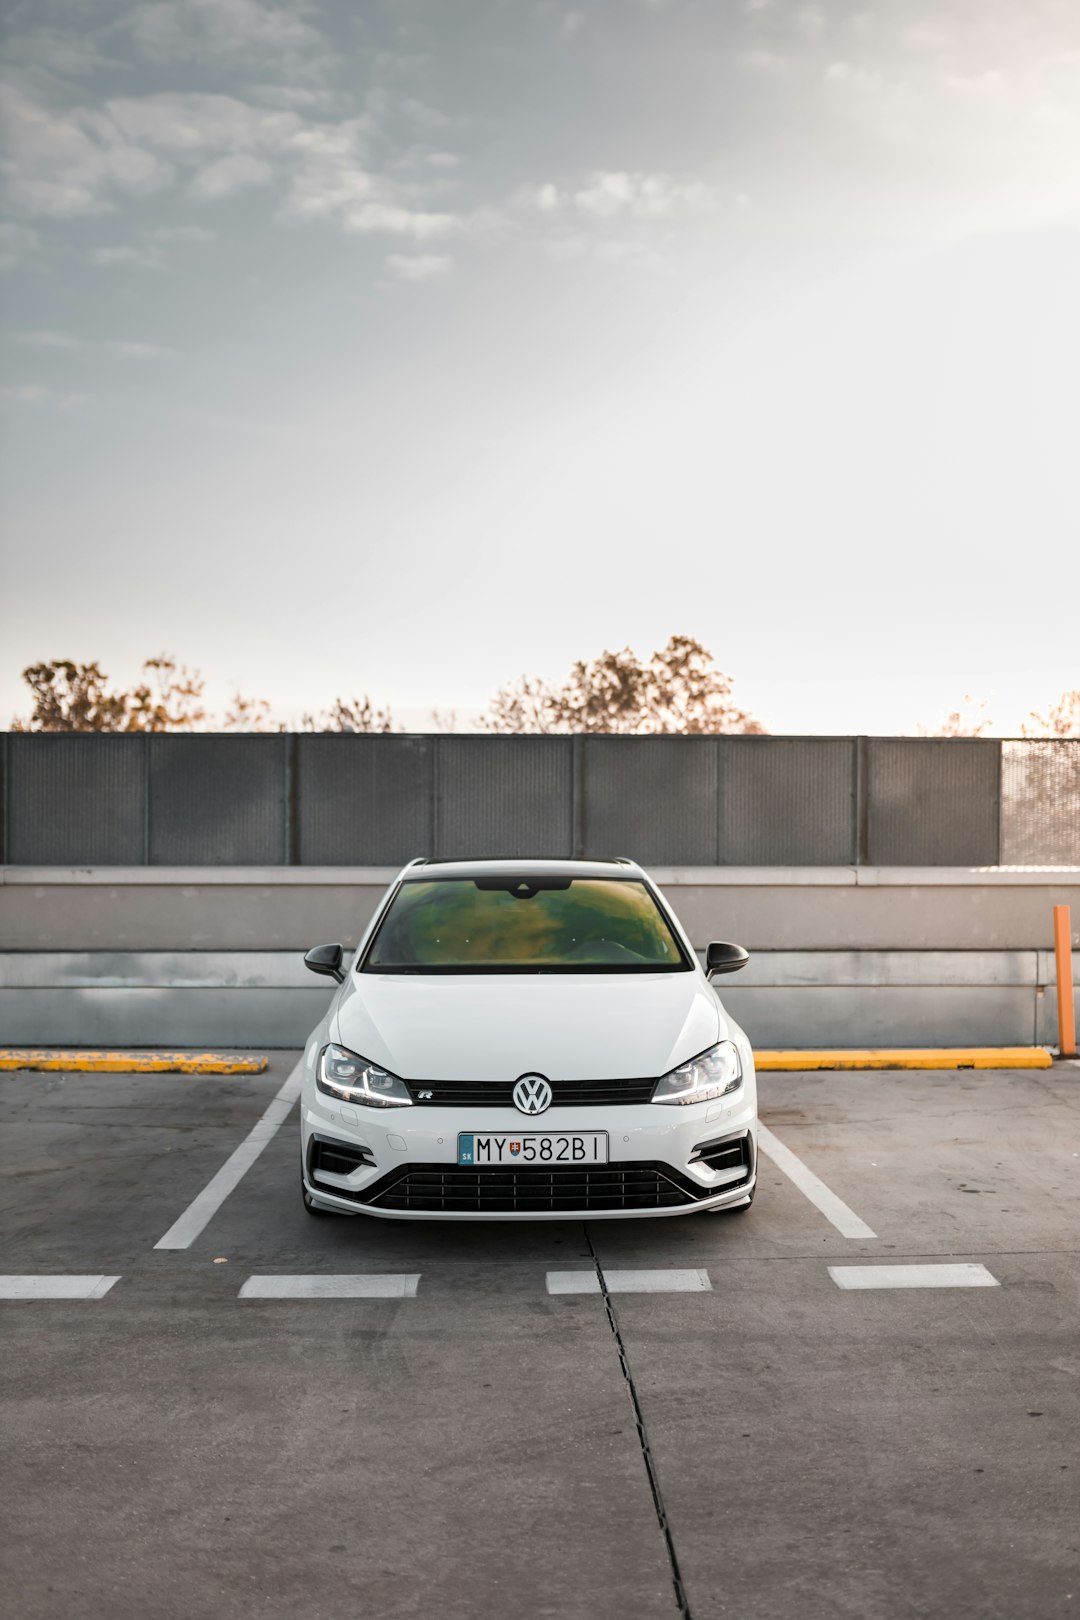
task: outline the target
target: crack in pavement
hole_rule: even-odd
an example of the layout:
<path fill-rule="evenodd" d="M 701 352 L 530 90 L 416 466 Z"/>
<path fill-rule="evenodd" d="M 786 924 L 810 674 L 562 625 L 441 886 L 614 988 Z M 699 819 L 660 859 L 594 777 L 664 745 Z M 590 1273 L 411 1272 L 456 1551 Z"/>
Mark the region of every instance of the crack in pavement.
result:
<path fill-rule="evenodd" d="M 668 1556 L 677 1610 L 683 1620 L 693 1620 L 674 1542 L 673 1534 L 666 1508 L 642 1410 L 617 1315 L 587 1224 L 583 1230 L 596 1271 L 599 1285 L 608 1320 L 615 1342 L 620 1365 L 632 1408 L 636 1430 L 656 1515 Z"/>

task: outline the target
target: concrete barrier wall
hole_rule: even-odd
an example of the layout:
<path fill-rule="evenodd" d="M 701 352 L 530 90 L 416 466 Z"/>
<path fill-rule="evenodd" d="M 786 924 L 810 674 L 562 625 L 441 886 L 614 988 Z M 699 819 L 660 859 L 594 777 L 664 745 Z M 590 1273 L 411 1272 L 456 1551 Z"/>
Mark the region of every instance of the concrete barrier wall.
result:
<path fill-rule="evenodd" d="M 718 938 L 732 938 L 754 950 L 1036 950 L 1050 945 L 1053 904 L 1069 903 L 1080 926 L 1080 868 L 903 868 L 881 867 L 736 868 L 655 868 L 650 869 L 697 946 Z M 302 950 L 325 939 L 355 945 L 380 895 L 396 874 L 395 868 L 7 868 L 0 869 L 0 950 Z"/>
<path fill-rule="evenodd" d="M 723 1001 L 758 1046 L 1053 1044 L 1057 1038 L 1052 951 L 991 952 L 758 951 L 741 974 L 719 984 Z M 0 953 L 0 1045 L 300 1046 L 325 1009 L 332 990 L 305 969 L 299 952 L 101 952 Z"/>
<path fill-rule="evenodd" d="M 1057 1040 L 1050 914 L 1055 903 L 1071 903 L 1080 947 L 1080 869 L 671 868 L 653 870 L 699 950 L 714 938 L 734 938 L 755 953 L 744 973 L 720 985 L 724 1000 L 758 1045 L 968 1044 L 1047 1043 Z M 7 869 L 0 870 L 0 1041 L 6 1043 L 299 1045 L 322 1012 L 330 991 L 302 968 L 302 950 L 326 940 L 354 946 L 393 871 L 389 869 Z"/>

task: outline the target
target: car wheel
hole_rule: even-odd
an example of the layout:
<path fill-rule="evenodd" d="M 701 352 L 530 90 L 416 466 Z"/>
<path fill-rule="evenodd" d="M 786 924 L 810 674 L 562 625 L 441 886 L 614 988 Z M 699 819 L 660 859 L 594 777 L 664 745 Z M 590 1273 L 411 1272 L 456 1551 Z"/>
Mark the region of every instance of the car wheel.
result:
<path fill-rule="evenodd" d="M 324 1208 L 316 1203 L 307 1189 L 302 1180 L 301 1184 L 303 1207 L 308 1214 L 315 1217 L 322 1217 L 337 1213 L 336 1211 Z"/>

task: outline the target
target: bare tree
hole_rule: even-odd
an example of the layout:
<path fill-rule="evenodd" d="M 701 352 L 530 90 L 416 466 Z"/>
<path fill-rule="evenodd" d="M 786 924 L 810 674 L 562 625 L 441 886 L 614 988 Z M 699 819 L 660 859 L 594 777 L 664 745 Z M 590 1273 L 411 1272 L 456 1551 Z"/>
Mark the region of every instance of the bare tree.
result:
<path fill-rule="evenodd" d="M 645 662 L 629 648 L 603 654 L 591 663 L 576 661 L 564 686 L 555 688 L 536 678 L 525 677 L 499 689 L 480 725 L 495 732 L 658 734 L 763 734 L 764 728 L 735 702 L 731 678 L 715 667 L 712 654 L 691 637 L 674 636 Z"/>
<path fill-rule="evenodd" d="M 546 733 L 560 729 L 555 721 L 554 706 L 558 696 L 557 691 L 538 678 L 523 676 L 516 681 L 500 688 L 490 703 L 487 714 L 481 717 L 479 723 L 483 730 L 500 733 Z"/>
<path fill-rule="evenodd" d="M 931 730 L 921 727 L 919 735 L 952 738 L 984 736 L 994 723 L 988 713 L 988 702 L 985 698 L 977 700 L 970 694 L 965 694 L 960 707 L 946 715 L 939 725 Z"/>
<path fill-rule="evenodd" d="M 205 683 L 198 671 L 190 671 L 165 653 L 143 663 L 143 679 L 131 691 L 109 690 L 108 677 L 96 662 L 81 665 L 62 659 L 32 665 L 22 672 L 34 700 L 28 720 L 14 720 L 12 729 L 55 732 L 129 732 L 191 730 L 207 718 L 201 701 Z"/>
<path fill-rule="evenodd" d="M 1025 737 L 1055 737 L 1059 738 L 1080 737 L 1080 690 L 1064 691 L 1058 702 L 1050 707 L 1046 713 L 1032 711 L 1021 727 L 1021 734 Z"/>
<path fill-rule="evenodd" d="M 205 683 L 201 673 L 178 665 L 172 656 L 163 653 L 143 663 L 144 680 L 126 694 L 127 710 L 125 730 L 158 732 L 195 729 L 207 719 L 203 700 Z"/>
<path fill-rule="evenodd" d="M 395 729 L 390 709 L 373 709 L 370 698 L 366 696 L 350 700 L 336 699 L 330 709 L 317 716 L 304 714 L 301 728 L 310 731 L 323 731 L 364 734 L 387 734 Z"/>
<path fill-rule="evenodd" d="M 22 677 L 31 690 L 33 702 L 28 720 L 17 718 L 12 722 L 12 730 L 54 732 L 117 731 L 123 729 L 126 706 L 124 695 L 108 691 L 108 678 L 97 663 L 77 664 L 66 659 L 37 663 L 23 670 Z"/>
<path fill-rule="evenodd" d="M 266 699 L 250 698 L 236 691 L 224 716 L 223 729 L 229 731 L 260 733 L 286 730 L 285 726 L 273 719 L 270 705 Z"/>

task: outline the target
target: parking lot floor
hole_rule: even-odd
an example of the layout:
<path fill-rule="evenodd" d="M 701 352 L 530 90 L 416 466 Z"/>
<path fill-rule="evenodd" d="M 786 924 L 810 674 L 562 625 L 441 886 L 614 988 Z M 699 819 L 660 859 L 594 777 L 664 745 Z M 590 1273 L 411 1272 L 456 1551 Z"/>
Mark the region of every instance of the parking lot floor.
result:
<path fill-rule="evenodd" d="M 261 1077 L 12 1074 L 0 1080 L 4 1277 L 118 1277 L 99 1298 L 0 1302 L 7 1463 L 1 1577 L 19 1620 L 65 1617 L 428 1616 L 695 1617 L 1023 1620 L 1074 1614 L 1080 1604 L 1080 1196 L 1080 1065 L 1044 1071 L 765 1075 L 760 1082 L 763 1122 L 874 1234 L 850 1239 L 765 1155 L 755 1205 L 744 1213 L 610 1222 L 428 1223 L 306 1216 L 299 1201 L 296 1109 L 187 1249 L 154 1248 L 248 1133 L 290 1072 L 297 1054 L 277 1053 Z M 983 1265 L 993 1286 L 840 1289 L 829 1268 L 948 1264 Z M 343 1276 L 401 1287 L 397 1298 L 247 1298 L 248 1278 Z M 621 1272 L 705 1274 L 690 1292 L 622 1292 Z M 580 1273 L 591 1293 L 549 1293 L 551 1271 Z"/>

